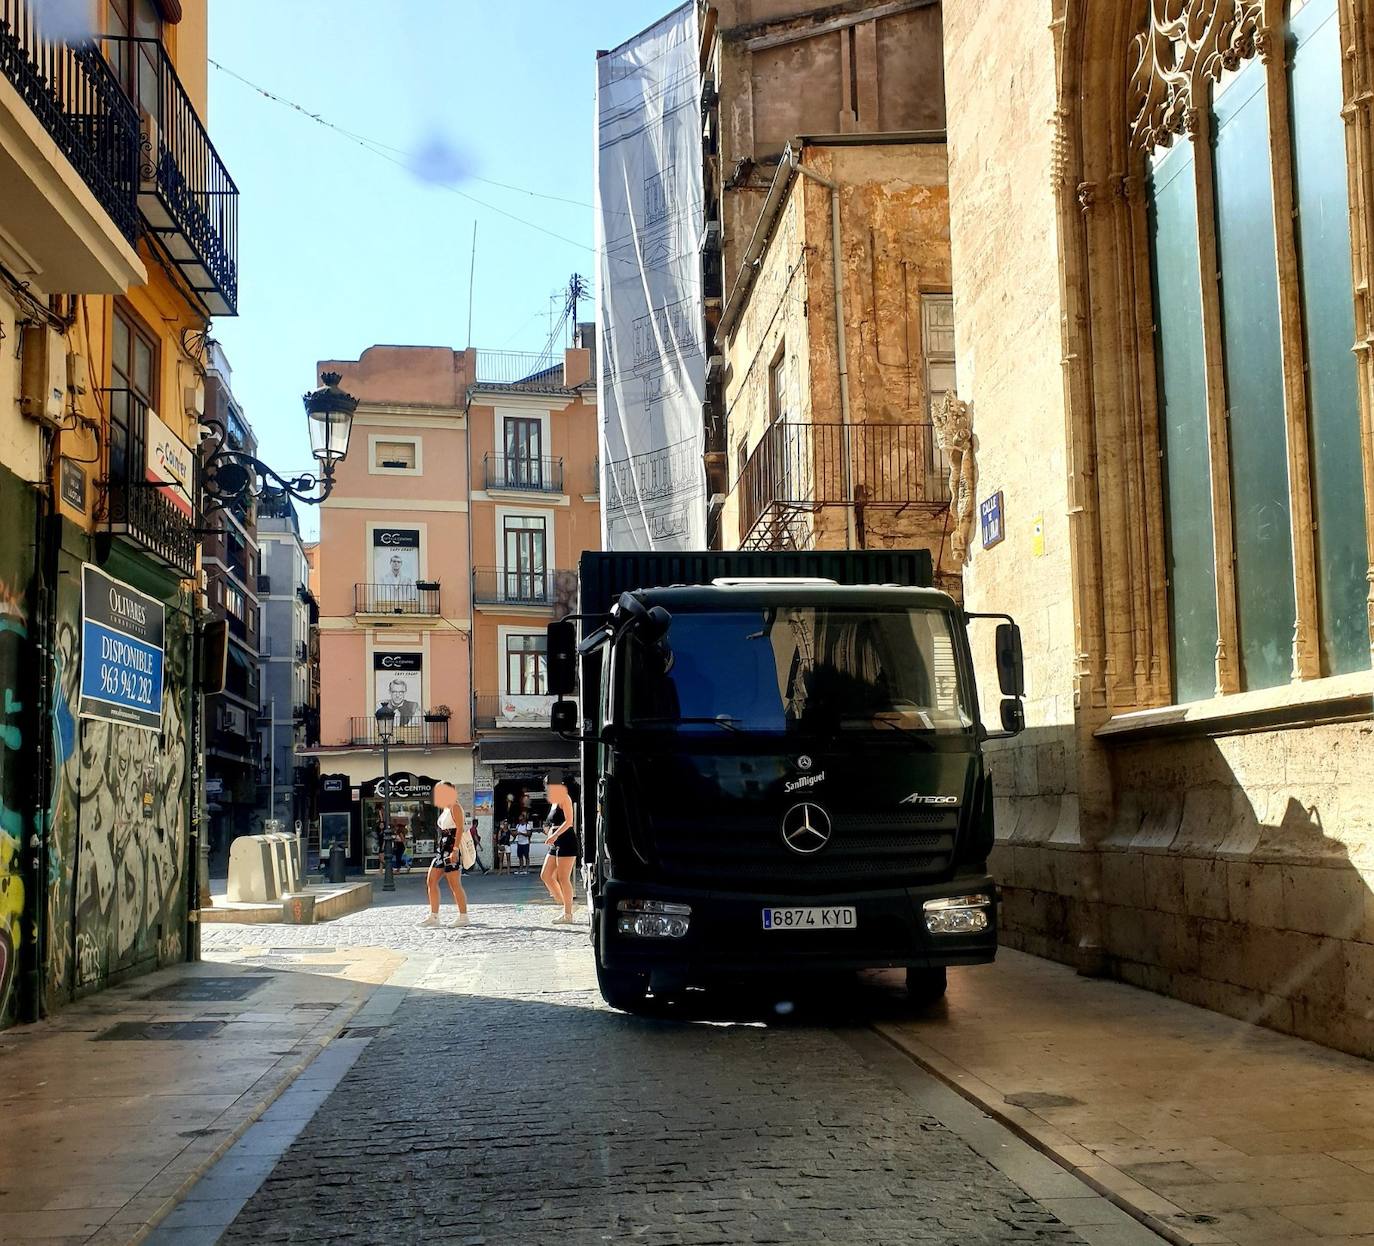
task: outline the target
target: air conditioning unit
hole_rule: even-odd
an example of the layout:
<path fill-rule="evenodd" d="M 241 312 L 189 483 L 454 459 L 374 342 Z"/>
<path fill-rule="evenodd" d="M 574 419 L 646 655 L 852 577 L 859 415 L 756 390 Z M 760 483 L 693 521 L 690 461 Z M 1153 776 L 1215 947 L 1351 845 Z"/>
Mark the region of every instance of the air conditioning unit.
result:
<path fill-rule="evenodd" d="M 20 385 L 20 407 L 24 416 L 50 429 L 59 428 L 65 415 L 68 390 L 65 339 L 46 325 L 27 324 L 23 327 L 21 344 L 22 358 Z"/>

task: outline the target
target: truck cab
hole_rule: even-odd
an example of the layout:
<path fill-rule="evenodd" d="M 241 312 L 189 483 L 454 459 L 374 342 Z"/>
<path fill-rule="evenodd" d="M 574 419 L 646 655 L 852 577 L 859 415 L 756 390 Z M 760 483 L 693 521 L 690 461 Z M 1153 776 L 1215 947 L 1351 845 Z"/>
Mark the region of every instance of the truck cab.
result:
<path fill-rule="evenodd" d="M 607 615 L 581 618 L 582 697 L 555 707 L 554 726 L 583 740 L 584 873 L 599 983 L 608 1002 L 626 1008 L 720 976 L 904 967 L 913 995 L 927 1001 L 943 993 L 946 966 L 986 963 L 995 957 L 998 897 L 986 863 L 993 841 L 992 793 L 981 750 L 988 731 L 980 724 L 964 611 L 947 595 L 934 589 L 890 584 L 844 584 L 812 577 L 718 577 L 708 583 L 650 587 L 624 592 Z M 1013 692 L 1008 731 L 1019 722 L 1019 652 L 1009 652 L 1014 626 L 998 635 Z M 557 669 L 570 644 L 567 622 L 550 628 L 550 683 L 569 682 Z"/>

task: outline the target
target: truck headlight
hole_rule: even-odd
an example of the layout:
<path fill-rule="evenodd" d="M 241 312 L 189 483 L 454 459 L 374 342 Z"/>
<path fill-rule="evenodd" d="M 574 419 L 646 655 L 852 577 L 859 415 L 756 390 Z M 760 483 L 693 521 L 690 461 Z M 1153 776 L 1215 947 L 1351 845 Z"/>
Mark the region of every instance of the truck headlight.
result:
<path fill-rule="evenodd" d="M 923 905 L 924 918 L 927 930 L 933 934 L 964 934 L 980 932 L 987 929 L 992 899 L 988 894 L 978 893 L 967 895 L 926 900 Z"/>
<path fill-rule="evenodd" d="M 691 909 L 690 905 L 654 900 L 625 899 L 618 902 L 619 914 L 617 928 L 620 933 L 649 938 L 681 938 L 687 933 L 690 922 Z"/>

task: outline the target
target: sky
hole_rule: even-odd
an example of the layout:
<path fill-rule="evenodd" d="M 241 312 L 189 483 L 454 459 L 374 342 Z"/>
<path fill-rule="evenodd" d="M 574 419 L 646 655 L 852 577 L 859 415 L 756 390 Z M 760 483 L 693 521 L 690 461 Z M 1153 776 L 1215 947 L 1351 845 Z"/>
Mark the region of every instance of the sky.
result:
<path fill-rule="evenodd" d="M 593 284 L 593 130 L 596 51 L 620 44 L 677 6 L 668 0 L 303 0 L 210 0 L 210 55 L 209 103 L 210 137 L 239 189 L 239 316 L 215 320 L 213 330 L 232 368 L 232 387 L 259 439 L 259 456 L 280 472 L 311 467 L 301 395 L 314 386 L 313 363 L 322 358 L 353 358 L 376 342 L 539 351 L 550 336 L 550 295 L 561 295 L 575 271 Z M 252 89 L 242 78 L 367 141 L 368 146 Z M 468 341 L 468 297 L 474 220 L 477 230 L 471 333 Z M 300 512 L 308 536 L 319 530 L 314 507 Z"/>

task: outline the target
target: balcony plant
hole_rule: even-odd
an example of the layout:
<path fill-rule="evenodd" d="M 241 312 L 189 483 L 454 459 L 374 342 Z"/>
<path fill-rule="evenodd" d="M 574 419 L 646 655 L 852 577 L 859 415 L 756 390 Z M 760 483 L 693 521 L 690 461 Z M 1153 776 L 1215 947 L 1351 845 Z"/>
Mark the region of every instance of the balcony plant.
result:
<path fill-rule="evenodd" d="M 425 721 L 430 722 L 448 721 L 451 717 L 451 709 L 445 704 L 439 704 L 427 710 L 423 716 Z"/>

